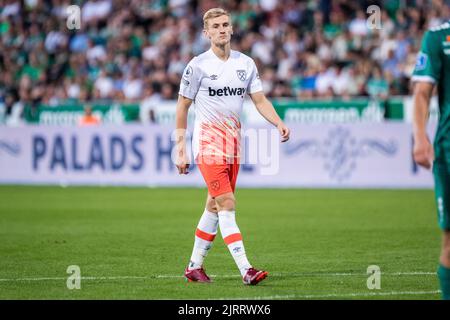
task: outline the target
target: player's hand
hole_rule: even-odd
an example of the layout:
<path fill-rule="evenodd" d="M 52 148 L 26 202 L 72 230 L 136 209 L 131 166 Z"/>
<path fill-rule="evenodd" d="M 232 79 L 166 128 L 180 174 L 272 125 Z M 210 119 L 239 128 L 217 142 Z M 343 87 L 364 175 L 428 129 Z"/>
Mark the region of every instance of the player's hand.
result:
<path fill-rule="evenodd" d="M 184 153 L 180 153 L 182 154 L 179 154 L 176 164 L 179 174 L 187 174 L 189 173 L 188 168 L 189 170 L 189 165 L 188 160 Z"/>
<path fill-rule="evenodd" d="M 414 160 L 417 164 L 426 168 L 426 169 L 430 169 L 432 165 L 432 163 L 434 159 L 434 152 L 433 147 L 429 140 L 427 136 L 423 136 L 421 137 L 415 137 L 414 141 L 414 145 L 413 152 Z"/>
<path fill-rule="evenodd" d="M 285 142 L 289 140 L 290 134 L 290 130 L 282 121 L 277 127 L 278 131 L 279 131 L 282 138 L 281 142 Z"/>

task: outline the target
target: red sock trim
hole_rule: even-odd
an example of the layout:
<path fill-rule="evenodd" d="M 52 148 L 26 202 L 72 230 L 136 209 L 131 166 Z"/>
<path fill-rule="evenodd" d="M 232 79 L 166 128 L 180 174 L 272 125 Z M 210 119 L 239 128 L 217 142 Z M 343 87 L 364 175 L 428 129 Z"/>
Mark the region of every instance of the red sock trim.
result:
<path fill-rule="evenodd" d="M 204 240 L 209 241 L 213 241 L 216 235 L 214 234 L 210 234 L 203 231 L 197 228 L 195 234 L 198 237 Z"/>
<path fill-rule="evenodd" d="M 242 239 L 242 237 L 240 233 L 234 233 L 236 234 L 232 234 L 224 238 L 224 242 L 228 245 L 229 245 L 234 242 L 243 240 Z"/>

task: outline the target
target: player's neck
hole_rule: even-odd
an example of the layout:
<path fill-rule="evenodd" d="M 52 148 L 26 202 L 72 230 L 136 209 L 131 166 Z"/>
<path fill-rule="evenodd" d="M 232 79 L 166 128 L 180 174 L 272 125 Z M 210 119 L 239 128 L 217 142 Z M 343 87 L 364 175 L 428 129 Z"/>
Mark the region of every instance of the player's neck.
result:
<path fill-rule="evenodd" d="M 231 49 L 230 45 L 228 44 L 229 45 L 219 46 L 212 45 L 211 48 L 213 52 L 220 60 L 227 61 L 230 55 Z"/>

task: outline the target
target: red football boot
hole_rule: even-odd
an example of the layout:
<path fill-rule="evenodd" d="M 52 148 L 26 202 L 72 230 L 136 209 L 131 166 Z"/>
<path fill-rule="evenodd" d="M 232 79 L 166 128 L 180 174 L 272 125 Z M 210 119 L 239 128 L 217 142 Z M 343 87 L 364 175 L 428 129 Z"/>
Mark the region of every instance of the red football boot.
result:
<path fill-rule="evenodd" d="M 268 272 L 262 270 L 258 270 L 253 268 L 249 268 L 247 271 L 247 272 L 243 278 L 243 283 L 247 285 L 255 285 L 266 278 L 268 274 Z"/>
<path fill-rule="evenodd" d="M 211 280 L 205 272 L 205 271 L 202 266 L 202 268 L 198 269 L 187 270 L 189 269 L 187 267 L 184 275 L 188 282 L 203 282 L 207 283 L 212 282 Z"/>

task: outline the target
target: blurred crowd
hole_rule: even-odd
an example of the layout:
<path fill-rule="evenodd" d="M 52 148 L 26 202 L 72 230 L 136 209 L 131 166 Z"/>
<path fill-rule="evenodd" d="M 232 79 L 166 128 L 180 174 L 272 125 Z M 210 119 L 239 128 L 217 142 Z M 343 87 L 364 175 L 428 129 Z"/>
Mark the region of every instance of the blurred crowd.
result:
<path fill-rule="evenodd" d="M 7 114 L 13 112 L 14 106 L 32 105 L 37 106 L 41 104 L 53 106 L 75 102 L 102 102 L 149 103 L 161 100 L 172 100 L 177 98 L 180 76 L 191 58 L 209 48 L 209 42 L 202 34 L 202 15 L 209 8 L 219 6 L 231 11 L 234 30 L 232 48 L 248 54 L 256 61 L 266 94 L 270 97 L 286 97 L 303 99 L 362 96 L 375 96 L 382 98 L 410 93 L 409 81 L 424 31 L 450 18 L 450 4 L 444 0 L 396 0 L 374 1 L 336 0 L 304 1 L 284 0 L 217 1 L 159 0 L 154 1 L 136 0 L 91 0 L 87 1 L 65 0 L 0 0 L 0 105 Z M 81 8 L 81 29 L 70 30 L 67 23 L 68 17 L 67 7 L 75 4 Z M 379 17 L 371 16 L 372 29 L 367 27 L 367 20 L 371 14 L 365 11 L 371 5 L 379 5 Z"/>

